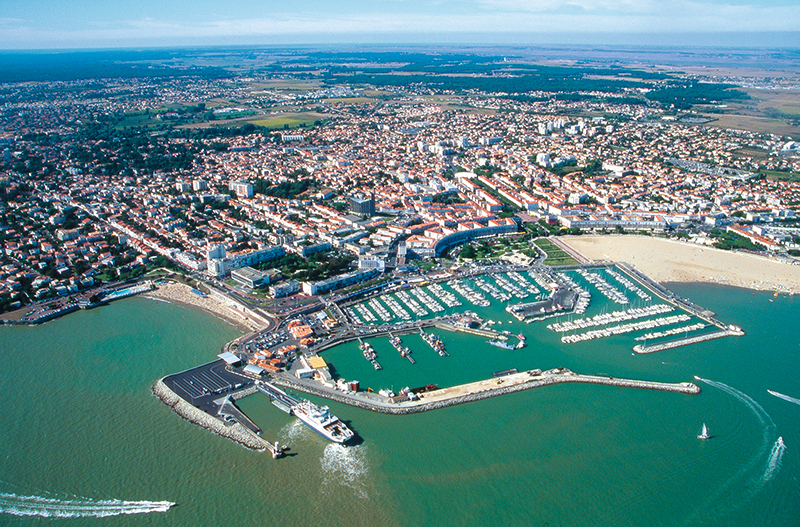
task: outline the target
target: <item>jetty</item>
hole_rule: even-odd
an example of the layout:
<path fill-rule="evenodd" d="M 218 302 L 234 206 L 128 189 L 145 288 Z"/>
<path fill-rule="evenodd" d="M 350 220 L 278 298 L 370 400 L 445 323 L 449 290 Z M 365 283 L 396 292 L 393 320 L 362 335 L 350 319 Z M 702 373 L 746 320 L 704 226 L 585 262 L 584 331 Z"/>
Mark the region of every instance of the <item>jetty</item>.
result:
<path fill-rule="evenodd" d="M 633 351 L 639 354 L 647 354 L 669 349 L 729 336 L 743 336 L 744 332 L 739 328 L 735 326 L 731 326 L 723 330 L 705 334 L 653 344 L 640 344 L 633 347 Z"/>
<path fill-rule="evenodd" d="M 235 401 L 257 392 L 259 388 L 248 378 L 227 369 L 223 360 L 218 360 L 175 374 L 162 378 L 153 385 L 152 392 L 177 414 L 187 420 L 218 435 L 225 437 L 253 450 L 270 452 L 273 458 L 281 458 L 284 449 L 275 443 L 264 440 L 260 435 L 261 431 L 244 413 L 235 406 Z"/>

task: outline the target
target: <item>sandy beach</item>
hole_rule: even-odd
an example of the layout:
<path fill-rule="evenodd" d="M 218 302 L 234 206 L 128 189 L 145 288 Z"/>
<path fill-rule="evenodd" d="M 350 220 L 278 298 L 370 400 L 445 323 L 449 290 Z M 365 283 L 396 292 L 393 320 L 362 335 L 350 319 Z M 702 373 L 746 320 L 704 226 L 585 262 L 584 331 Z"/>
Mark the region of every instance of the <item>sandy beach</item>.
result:
<path fill-rule="evenodd" d="M 746 253 L 726 251 L 690 243 L 645 236 L 612 235 L 608 236 L 574 236 L 559 238 L 580 254 L 594 261 L 624 261 L 632 264 L 642 272 L 658 282 L 708 282 L 761 290 L 790 292 L 800 293 L 800 266 L 793 265 Z"/>
<path fill-rule="evenodd" d="M 142 296 L 179 303 L 200 308 L 212 314 L 229 322 L 245 331 L 249 332 L 262 328 L 264 324 L 250 317 L 232 301 L 219 295 L 202 297 L 192 292 L 189 286 L 179 283 L 157 284 L 156 289 Z"/>

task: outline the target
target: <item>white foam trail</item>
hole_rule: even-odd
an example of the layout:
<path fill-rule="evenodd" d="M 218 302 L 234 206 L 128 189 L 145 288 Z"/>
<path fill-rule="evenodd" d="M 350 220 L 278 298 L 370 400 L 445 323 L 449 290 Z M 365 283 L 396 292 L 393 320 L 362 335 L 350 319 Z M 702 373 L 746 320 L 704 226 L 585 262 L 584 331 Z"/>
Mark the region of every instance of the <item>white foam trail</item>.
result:
<path fill-rule="evenodd" d="M 150 501 L 94 500 L 87 499 L 69 500 L 62 500 L 37 496 L 28 496 L 0 492 L 0 512 L 17 516 L 31 516 L 64 518 L 79 517 L 104 517 L 120 515 L 152 513 L 153 512 L 165 512 L 175 504 L 171 502 L 163 501 L 154 502 Z"/>
<path fill-rule="evenodd" d="M 756 401 L 746 394 L 721 382 L 714 381 L 695 376 L 696 379 L 721 390 L 735 397 L 749 407 L 763 426 L 774 427 L 774 423 L 763 407 L 756 402 Z"/>
<path fill-rule="evenodd" d="M 334 443 L 330 443 L 325 448 L 320 462 L 325 475 L 324 486 L 333 483 L 346 486 L 354 490 L 361 499 L 368 499 L 366 478 L 369 471 L 365 447 L 362 446 L 348 447 Z"/>
<path fill-rule="evenodd" d="M 764 408 L 748 395 L 723 383 L 695 376 L 695 379 L 718 389 L 732 396 L 747 406 L 757 419 L 762 428 L 762 441 L 760 446 L 753 456 L 738 472 L 711 494 L 706 502 L 689 517 L 690 523 L 701 513 L 708 518 L 719 512 L 718 508 L 720 500 L 725 502 L 728 498 L 722 499 L 725 494 L 731 492 L 731 488 L 746 481 L 748 477 L 758 478 L 754 473 L 760 460 L 769 451 L 770 433 L 775 427 L 774 422 Z M 736 508 L 742 507 L 748 503 L 763 486 L 765 480 L 762 476 L 756 481 L 750 480 L 756 485 L 748 485 L 744 488 L 745 494 L 738 494 L 738 500 Z M 768 458 L 766 472 L 769 472 L 769 460 Z"/>
<path fill-rule="evenodd" d="M 762 479 L 764 483 L 771 481 L 780 468 L 782 463 L 782 458 L 785 452 L 786 448 L 781 436 L 776 442 L 771 451 L 765 472 Z"/>
<path fill-rule="evenodd" d="M 800 399 L 799 399 L 770 390 L 767 390 L 770 394 L 774 396 L 784 400 L 795 404 L 800 405 Z"/>

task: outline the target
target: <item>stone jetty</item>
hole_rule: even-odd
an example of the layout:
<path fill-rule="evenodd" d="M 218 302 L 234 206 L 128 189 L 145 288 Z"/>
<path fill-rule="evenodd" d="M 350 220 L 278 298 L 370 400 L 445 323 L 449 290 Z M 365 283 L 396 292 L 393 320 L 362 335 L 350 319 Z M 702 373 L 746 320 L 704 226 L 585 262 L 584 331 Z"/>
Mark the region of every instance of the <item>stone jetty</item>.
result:
<path fill-rule="evenodd" d="M 213 417 L 200 410 L 184 400 L 167 387 L 161 378 L 152 387 L 153 394 L 160 399 L 163 403 L 172 408 L 175 413 L 190 422 L 208 430 L 218 435 L 232 440 L 250 449 L 258 451 L 271 451 L 272 445 L 255 434 L 239 423 L 225 424 L 219 419 Z M 256 389 L 252 386 L 251 389 L 239 393 L 232 397 L 237 399 L 253 393 Z"/>

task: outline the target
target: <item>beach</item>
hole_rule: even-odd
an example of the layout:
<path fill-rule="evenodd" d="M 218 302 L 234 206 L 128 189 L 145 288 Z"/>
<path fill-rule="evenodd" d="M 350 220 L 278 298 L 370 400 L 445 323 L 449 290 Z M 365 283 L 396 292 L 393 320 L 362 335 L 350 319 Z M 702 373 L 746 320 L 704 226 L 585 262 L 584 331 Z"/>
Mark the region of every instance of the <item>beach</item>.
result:
<path fill-rule="evenodd" d="M 606 236 L 570 236 L 559 239 L 582 255 L 596 262 L 618 261 L 631 263 L 640 271 L 659 283 L 676 282 L 702 282 L 728 285 L 758 290 L 778 291 L 800 293 L 800 266 L 794 265 L 747 253 L 727 251 L 691 243 L 646 236 L 610 235 Z"/>
<path fill-rule="evenodd" d="M 248 332 L 257 330 L 264 327 L 263 323 L 249 316 L 234 302 L 219 294 L 210 294 L 204 297 L 193 292 L 191 287 L 181 283 L 171 282 L 169 283 L 157 284 L 156 289 L 142 296 L 146 297 L 169 301 L 200 308 Z"/>

